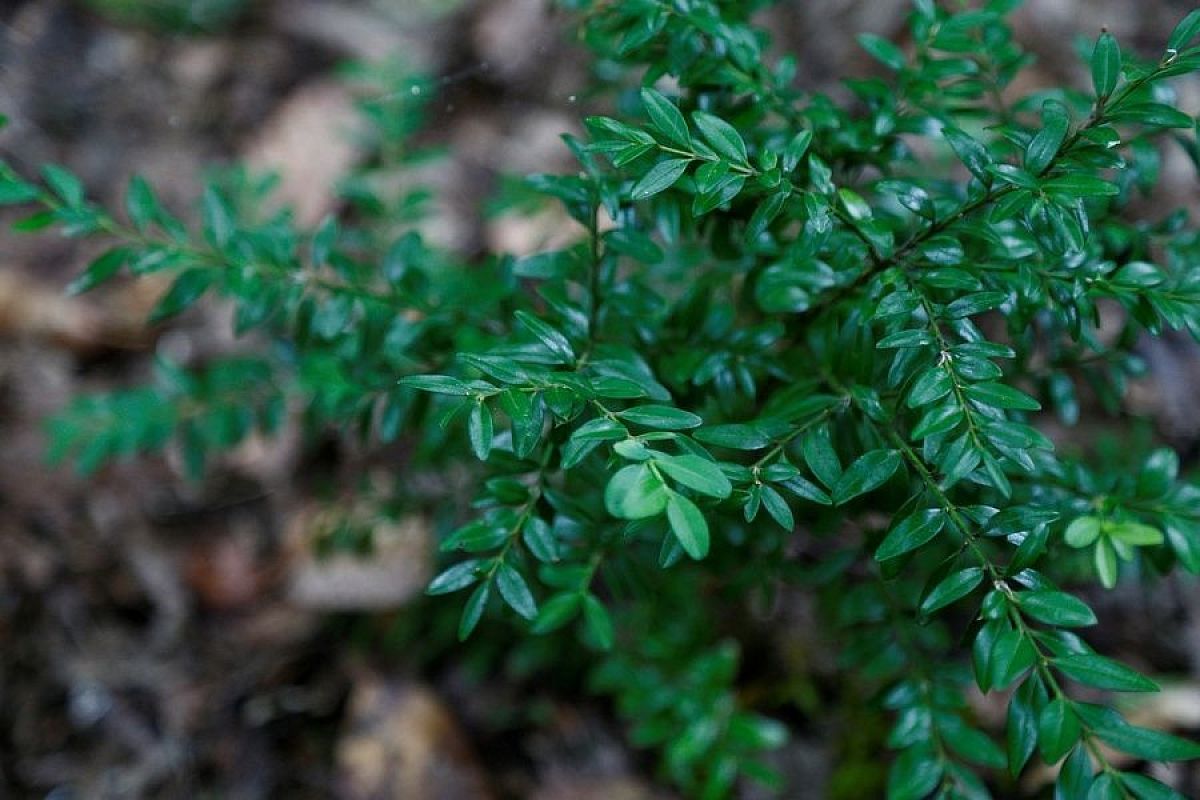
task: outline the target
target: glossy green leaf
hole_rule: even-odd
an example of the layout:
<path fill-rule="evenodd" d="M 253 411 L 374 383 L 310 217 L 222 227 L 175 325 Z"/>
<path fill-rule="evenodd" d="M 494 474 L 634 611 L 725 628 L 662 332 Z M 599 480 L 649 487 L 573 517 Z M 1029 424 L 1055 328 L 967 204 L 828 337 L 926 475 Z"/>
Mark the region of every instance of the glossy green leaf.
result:
<path fill-rule="evenodd" d="M 1175 451 L 1168 448 L 1159 448 L 1152 452 L 1143 463 L 1142 467 L 1138 474 L 1136 488 L 1138 495 L 1148 497 L 1161 497 L 1167 493 L 1178 478 L 1179 468 L 1179 456 Z"/>
<path fill-rule="evenodd" d="M 1098 97 L 1105 98 L 1112 94 L 1117 85 L 1121 69 L 1121 55 L 1119 46 L 1113 36 L 1105 30 L 1099 37 L 1093 51 L 1090 63 L 1094 89 Z"/>
<path fill-rule="evenodd" d="M 929 409 L 913 428 L 911 434 L 914 439 L 923 439 L 930 436 L 946 433 L 952 430 L 960 424 L 964 417 L 961 407 L 955 403 L 950 403 Z"/>
<path fill-rule="evenodd" d="M 1006 738 L 1009 775 L 1015 777 L 1020 774 L 1036 747 L 1038 738 L 1039 715 L 1035 712 L 1036 682 L 1026 680 L 1012 694 L 1009 701 L 1006 724 Z"/>
<path fill-rule="evenodd" d="M 928 615 L 961 599 L 969 594 L 982 583 L 984 576 L 983 570 L 979 567 L 968 567 L 952 573 L 940 581 L 926 596 L 921 605 L 921 612 Z"/>
<path fill-rule="evenodd" d="M 1165 540 L 1163 532 L 1149 525 L 1130 520 L 1122 520 L 1105 523 L 1104 532 L 1114 540 L 1133 547 L 1146 546 L 1154 546 L 1162 544 Z"/>
<path fill-rule="evenodd" d="M 832 505 L 832 499 L 827 493 L 811 482 L 800 476 L 794 476 L 783 481 L 780 481 L 778 485 L 803 499 L 822 505 Z"/>
<path fill-rule="evenodd" d="M 501 563 L 497 569 L 495 581 L 501 596 L 508 605 L 521 616 L 527 619 L 534 619 L 537 615 L 537 605 L 525 580 L 518 571 L 506 563 Z"/>
<path fill-rule="evenodd" d="M 430 583 L 426 590 L 428 595 L 437 595 L 455 592 L 472 585 L 479 580 L 479 562 L 476 558 L 455 564 L 436 576 Z"/>
<path fill-rule="evenodd" d="M 1111 708 L 1087 704 L 1076 704 L 1076 710 L 1084 725 L 1106 744 L 1120 751 L 1138 758 L 1166 761 L 1191 760 L 1200 758 L 1200 744 L 1162 731 L 1148 729 L 1130 724 Z"/>
<path fill-rule="evenodd" d="M 875 555 L 876 560 L 881 562 L 898 557 L 922 546 L 934 538 L 943 529 L 945 522 L 945 515 L 941 509 L 924 509 L 908 516 L 894 526 L 876 550 Z"/>
<path fill-rule="evenodd" d="M 682 430 L 700 426 L 703 421 L 700 417 L 692 413 L 674 407 L 659 405 L 644 405 L 617 412 L 617 416 L 626 421 L 641 426 L 661 430 Z"/>
<path fill-rule="evenodd" d="M 1052 178 L 1045 181 L 1041 184 L 1043 190 L 1052 194 L 1058 194 L 1073 197 L 1088 197 L 1111 196 L 1119 194 L 1119 187 L 1112 183 L 1101 178 L 1089 175 L 1066 175 Z"/>
<path fill-rule="evenodd" d="M 1173 51 L 1178 52 L 1191 43 L 1200 30 L 1200 9 L 1196 9 L 1189 12 L 1176 26 L 1171 32 L 1166 45 L 1168 52 Z"/>
<path fill-rule="evenodd" d="M 665 475 L 681 485 L 703 494 L 720 499 L 728 498 L 732 491 L 732 484 L 716 464 L 700 456 L 690 454 L 679 456 L 664 454 L 655 454 L 655 464 Z"/>
<path fill-rule="evenodd" d="M 1087 748 L 1083 745 L 1079 745 L 1071 753 L 1063 763 L 1055 784 L 1055 793 L 1054 800 L 1076 800 L 1080 798 L 1087 798 L 1093 782 L 1093 766 Z"/>
<path fill-rule="evenodd" d="M 668 489 L 646 463 L 641 463 L 624 467 L 612 476 L 605 489 L 605 505 L 609 513 L 616 517 L 624 519 L 638 519 L 655 516 L 663 512 L 667 505 Z"/>
<path fill-rule="evenodd" d="M 1193 117 L 1171 106 L 1162 103 L 1150 102 L 1141 103 L 1126 103 L 1109 113 L 1108 118 L 1109 122 L 1126 123 L 1134 123 L 1154 127 L 1177 128 L 1191 128 L 1194 123 Z"/>
<path fill-rule="evenodd" d="M 813 131 L 805 129 L 795 134 L 784 150 L 781 163 L 785 172 L 790 172 L 795 169 L 808 151 L 813 138 Z"/>
<path fill-rule="evenodd" d="M 460 641 L 465 641 L 478 625 L 490 595 L 490 584 L 482 583 L 471 594 L 462 612 L 458 628 L 458 637 Z"/>
<path fill-rule="evenodd" d="M 965 724 L 956 724 L 945 738 L 948 749 L 972 763 L 994 768 L 1002 768 L 1006 763 L 1006 757 L 1003 750 L 988 736 L 980 730 Z"/>
<path fill-rule="evenodd" d="M 1152 681 L 1130 668 L 1111 659 L 1095 654 L 1072 654 L 1054 660 L 1053 664 L 1056 669 L 1071 679 L 1095 688 L 1131 692 L 1152 692 L 1158 690 L 1158 686 Z"/>
<path fill-rule="evenodd" d="M 1057 697 L 1047 704 L 1040 714 L 1038 725 L 1038 746 L 1043 760 L 1049 764 L 1058 763 L 1079 741 L 1081 729 L 1077 718 L 1069 703 L 1063 697 Z"/>
<path fill-rule="evenodd" d="M 478 459 L 485 462 L 490 454 L 494 432 L 494 424 L 492 413 L 484 403 L 480 402 L 474 405 L 468 417 L 468 432 L 472 450 Z"/>
<path fill-rule="evenodd" d="M 861 456 L 848 466 L 836 482 L 832 493 L 835 503 L 840 504 L 877 488 L 883 484 L 894 474 L 901 464 L 901 457 L 898 451 L 890 450 L 875 450 Z"/>
<path fill-rule="evenodd" d="M 641 90 L 642 103 L 652 123 L 658 132 L 662 134 L 668 143 L 685 149 L 691 149 L 691 138 L 684 116 L 673 103 L 656 90 L 646 87 Z"/>
<path fill-rule="evenodd" d="M 486 520 L 479 519 L 472 522 L 458 529 L 441 543 L 440 549 L 445 552 L 456 550 L 464 550 L 468 552 L 480 552 L 490 550 L 500 546 L 508 537 L 508 531 L 504 528 L 493 525 Z"/>
<path fill-rule="evenodd" d="M 1016 595 L 1019 606 L 1023 612 L 1034 619 L 1047 624 L 1064 627 L 1077 627 L 1094 625 L 1098 621 L 1095 615 L 1085 603 L 1072 595 L 1060 591 L 1050 590 L 1020 592 Z"/>
<path fill-rule="evenodd" d="M 1098 517 L 1087 516 L 1077 518 L 1068 525 L 1063 539 L 1070 547 L 1081 548 L 1089 546 L 1099 538 L 1101 530 L 1102 521 Z"/>
<path fill-rule="evenodd" d="M 1096 542 L 1093 554 L 1093 561 L 1098 577 L 1105 588 L 1111 589 L 1116 586 L 1118 579 L 1118 571 L 1117 556 L 1111 541 L 1106 537 L 1102 537 Z"/>
<path fill-rule="evenodd" d="M 943 762 L 931 751 L 924 748 L 913 747 L 900 754 L 893 763 L 889 771 L 887 794 L 888 800 L 924 800 L 936 789 L 944 773 Z"/>
<path fill-rule="evenodd" d="M 621 424 L 607 417 L 599 417 L 583 424 L 572 433 L 571 439 L 579 441 L 613 441 L 625 438 L 629 435 L 628 430 Z"/>
<path fill-rule="evenodd" d="M 705 140 L 719 156 L 739 165 L 744 165 L 748 163 L 748 157 L 745 143 L 740 133 L 729 123 L 709 113 L 702 111 L 695 111 L 692 115 L 693 122 Z"/>
<path fill-rule="evenodd" d="M 746 226 L 745 239 L 749 242 L 753 242 L 766 231 L 768 227 L 779 215 L 783 209 L 790 195 L 788 191 L 781 191 L 770 195 L 758 205 Z"/>
<path fill-rule="evenodd" d="M 1087 795 L 1087 800 L 1125 800 L 1125 793 L 1118 780 L 1114 775 L 1107 773 L 1097 775 Z"/>
<path fill-rule="evenodd" d="M 1024 160 L 1025 169 L 1030 173 L 1037 175 L 1044 171 L 1055 158 L 1067 135 L 1069 124 L 1069 119 L 1065 112 L 1056 109 L 1052 104 L 1048 104 L 1043 113 L 1043 127 L 1035 134 L 1025 151 Z"/>
<path fill-rule="evenodd" d="M 522 529 L 522 539 L 530 553 L 541 562 L 556 562 L 560 560 L 561 556 L 559 544 L 550 525 L 538 517 L 533 517 L 526 522 Z"/>
<path fill-rule="evenodd" d="M 414 375 L 402 378 L 398 381 L 399 385 L 427 392 L 450 395 L 465 396 L 471 394 L 471 390 L 463 381 L 449 376 L 435 375 Z"/>
<path fill-rule="evenodd" d="M 631 189 L 631 200 L 640 201 L 660 193 L 674 185 L 683 175 L 692 160 L 688 158 L 673 158 L 660 161 L 645 174 Z"/>
<path fill-rule="evenodd" d="M 1119 774 L 1120 782 L 1139 800 L 1187 800 L 1182 794 L 1152 778 L 1136 773 L 1124 772 Z"/>
<path fill-rule="evenodd" d="M 786 531 L 791 532 L 795 527 L 794 516 L 787 502 L 777 490 L 770 486 L 762 486 L 762 505 L 770 516 Z"/>
<path fill-rule="evenodd" d="M 1026 671 L 1033 666 L 1037 658 L 1037 653 L 1027 637 L 1017 630 L 1007 629 L 995 638 L 990 656 L 989 667 L 990 672 L 989 679 L 991 688 L 1001 690 L 1006 688 Z"/>
<path fill-rule="evenodd" d="M 984 146 L 960 129 L 945 125 L 942 129 L 942 135 L 958 157 L 972 174 L 978 179 L 986 183 L 990 183 L 991 177 L 989 170 L 993 160 Z"/>
<path fill-rule="evenodd" d="M 932 344 L 933 338 L 927 331 L 920 329 L 914 329 L 900 331 L 882 338 L 875 346 L 880 349 L 889 349 L 919 347 Z"/>
<path fill-rule="evenodd" d="M 535 316 L 523 311 L 517 311 L 516 315 L 518 322 L 532 333 L 552 353 L 563 361 L 572 361 L 575 357 L 574 351 L 566 337 L 559 331 L 552 326 Z"/>
<path fill-rule="evenodd" d="M 685 496 L 670 491 L 666 505 L 667 515 L 671 530 L 680 545 L 688 555 L 694 559 L 703 559 L 708 553 L 710 542 L 708 525 L 703 515 L 697 506 Z"/>
<path fill-rule="evenodd" d="M 832 445 L 830 427 L 822 425 L 806 432 L 801 438 L 801 447 L 805 463 L 816 477 L 826 486 L 832 489 L 838 482 L 842 473 L 842 467 L 838 456 Z"/>
<path fill-rule="evenodd" d="M 765 448 L 771 444 L 771 438 L 752 426 L 743 424 L 727 424 L 723 425 L 708 426 L 701 428 L 693 434 L 696 439 L 707 444 L 738 450 L 756 450 Z"/>
<path fill-rule="evenodd" d="M 931 403 L 949 394 L 953 387 L 952 377 L 947 369 L 939 366 L 935 366 L 928 369 L 919 376 L 912 386 L 907 397 L 907 405 L 911 408 L 917 408 Z"/>
<path fill-rule="evenodd" d="M 525 458 L 531 454 L 542 436 L 545 420 L 544 405 L 539 395 L 513 389 L 509 389 L 500 393 L 499 398 L 501 408 L 510 420 L 511 424 L 514 454 L 519 458 Z"/>
<path fill-rule="evenodd" d="M 953 319 L 959 319 L 977 315 L 1000 307 L 1008 298 L 1007 293 L 994 291 L 984 291 L 969 294 L 959 298 L 946 306 L 946 316 Z"/>
<path fill-rule="evenodd" d="M 1035 411 L 1041 408 L 1040 403 L 1025 393 L 1004 384 L 993 382 L 987 382 L 970 385 L 965 390 L 968 397 L 984 405 L 1002 409 L 1008 409 L 1030 411 Z"/>
<path fill-rule="evenodd" d="M 651 458 L 652 452 L 642 441 L 630 438 L 615 442 L 613 445 L 613 451 L 620 456 L 629 460 L 640 461 L 646 461 Z"/>

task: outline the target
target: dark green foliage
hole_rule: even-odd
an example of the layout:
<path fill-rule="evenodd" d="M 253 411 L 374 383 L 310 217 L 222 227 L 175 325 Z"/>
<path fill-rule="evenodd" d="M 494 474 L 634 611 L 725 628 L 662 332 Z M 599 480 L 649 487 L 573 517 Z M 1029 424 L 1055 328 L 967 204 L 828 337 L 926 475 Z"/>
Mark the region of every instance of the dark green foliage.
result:
<path fill-rule="evenodd" d="M 866 33 L 858 39 L 887 77 L 850 80 L 851 106 L 796 89 L 796 62 L 767 58 L 767 35 L 748 21 L 761 2 L 573 0 L 582 31 L 622 112 L 587 118 L 588 140 L 566 139 L 580 166 L 575 174 L 530 176 L 527 187 L 561 204 L 579 227 L 576 245 L 516 260 L 500 253 L 472 264 L 429 246 L 416 231 L 425 194 L 387 195 L 387 171 L 421 156 L 399 146 L 420 126 L 421 81 L 390 87 L 362 109 L 376 127 L 381 159 L 344 183 L 352 214 L 308 232 L 258 211 L 264 187 L 237 175 L 203 191 L 201 231 L 188 231 L 135 180 L 122 221 L 91 204 L 71 174 L 50 166 L 36 179 L 0 171 L 0 202 L 32 207 L 20 226 L 116 241 L 70 288 L 84 292 L 124 272 L 175 276 L 153 318 L 171 318 L 211 292 L 233 301 L 239 333 L 257 329 L 271 345 L 261 356 L 186 372 L 165 364 L 159 387 L 82 400 L 52 424 L 57 449 L 91 470 L 107 459 L 175 444 L 194 467 L 255 430 L 272 431 L 287 402 L 304 408 L 312 427 L 343 426 L 372 441 L 408 440 L 424 469 L 468 463 L 477 479 L 476 508 L 442 539 L 446 561 L 429 594 L 463 593 L 458 636 L 509 623 L 597 653 L 592 685 L 614 697 L 634 743 L 659 749 L 665 774 L 693 797 L 724 798 L 740 778 L 778 783 L 760 757 L 786 736 L 759 712 L 781 701 L 738 690 L 739 647 L 725 634 L 747 632 L 750 602 L 786 583 L 818 588 L 848 682 L 890 718 L 891 773 L 862 779 L 894 798 L 979 798 L 1020 774 L 1032 758 L 1062 763 L 1056 797 L 1173 797 L 1168 788 L 1110 765 L 1101 744 L 1149 761 L 1196 758 L 1200 746 L 1128 723 L 1112 709 L 1078 700 L 1074 690 L 1155 691 L 1153 681 L 1093 651 L 1082 636 L 1098 617 L 1062 585 L 1089 575 L 1105 587 L 1174 570 L 1200 571 L 1200 490 L 1180 478 L 1175 453 L 1158 449 L 1110 466 L 1060 454 L 1036 425 L 1041 411 L 1075 422 L 1083 384 L 1111 411 L 1140 365 L 1130 350 L 1138 334 L 1182 330 L 1200 337 L 1200 241 L 1181 213 L 1137 220 L 1131 202 L 1156 184 L 1159 146 L 1181 146 L 1199 162 L 1194 120 L 1174 108 L 1169 79 L 1200 68 L 1200 12 L 1182 21 L 1163 54 L 1147 60 L 1101 32 L 1089 54 L 1092 85 L 1000 101 L 1028 58 L 1012 40 L 1003 0 L 955 13 L 915 0 L 907 48 Z M 1009 690 L 1007 731 L 985 731 L 964 700 L 970 681 L 984 692 Z M 1123 331 L 1100 337 L 1099 307 L 1123 308 Z"/>

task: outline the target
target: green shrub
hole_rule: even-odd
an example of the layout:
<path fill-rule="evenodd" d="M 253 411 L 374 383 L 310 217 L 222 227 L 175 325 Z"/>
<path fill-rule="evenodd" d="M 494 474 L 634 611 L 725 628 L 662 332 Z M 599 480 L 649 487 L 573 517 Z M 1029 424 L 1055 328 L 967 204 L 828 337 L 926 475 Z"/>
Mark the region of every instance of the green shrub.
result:
<path fill-rule="evenodd" d="M 858 40 L 888 76 L 845 81 L 849 103 L 797 90 L 797 60 L 769 58 L 767 35 L 750 22 L 762 1 L 573 0 L 582 39 L 595 55 L 597 104 L 610 99 L 615 115 L 587 118 L 587 139 L 565 138 L 580 167 L 573 175 L 531 175 L 524 185 L 560 204 L 577 224 L 576 242 L 552 253 L 467 259 L 431 246 L 418 232 L 428 194 L 386 179 L 422 154 L 404 148 L 434 87 L 383 71 L 389 89 L 364 102 L 381 155 L 345 181 L 346 213 L 306 232 L 262 208 L 263 185 L 234 176 L 204 190 L 201 232 L 190 232 L 136 179 L 120 216 L 96 208 L 70 173 L 48 165 L 37 180 L 3 168 L 0 200 L 36 207 L 18 226 L 114 241 L 71 286 L 84 292 L 122 272 L 176 276 L 152 317 L 163 321 L 212 292 L 234 303 L 238 333 L 257 331 L 258 352 L 191 371 L 165 362 L 154 387 L 81 399 L 52 423 L 56 451 L 90 470 L 111 459 L 174 446 L 197 475 L 213 453 L 279 425 L 289 403 L 302 405 L 309 430 L 345 429 L 369 442 L 406 441 L 410 453 L 389 502 L 428 510 L 442 523 L 444 564 L 428 591 L 454 613 L 463 648 L 525 648 L 527 669 L 550 677 L 586 670 L 591 687 L 613 697 L 634 744 L 660 750 L 663 774 L 693 797 L 726 797 L 740 778 L 778 784 L 763 755 L 784 742 L 787 729 L 762 712 L 799 709 L 847 720 L 839 752 L 873 754 L 834 779 L 845 797 L 903 798 L 1012 796 L 1032 757 L 1061 765 L 1056 798 L 1173 797 L 1175 792 L 1109 761 L 1113 749 L 1147 761 L 1196 758 L 1200 746 L 1131 724 L 1098 696 L 1156 690 L 1149 678 L 1093 650 L 1080 632 L 1098 622 L 1091 608 L 1059 585 L 1149 580 L 1177 567 L 1200 571 L 1200 490 L 1179 479 L 1175 452 L 1131 445 L 1109 464 L 1068 443 L 1059 451 L 1036 424 L 1044 404 L 1071 424 L 1083 403 L 1116 416 L 1126 381 L 1143 367 L 1131 348 L 1138 336 L 1176 329 L 1200 336 L 1200 245 L 1183 212 L 1137 219 L 1133 202 L 1157 184 L 1160 144 L 1198 155 L 1194 119 L 1176 108 L 1169 80 L 1200 68 L 1200 11 L 1187 15 L 1160 55 L 1142 59 L 1105 33 L 1084 48 L 1093 86 L 1039 91 L 1007 102 L 1027 59 L 1005 23 L 1009 0 L 951 13 L 929 0 L 915 0 L 907 48 L 864 33 Z M 842 671 L 841 713 L 823 706 L 808 677 L 757 664 L 739 671 L 740 647 L 781 635 L 782 617 L 763 612 L 783 588 L 817 597 L 823 634 Z M 417 471 L 449 474 L 468 463 L 475 507 L 467 514 L 406 478 Z M 986 730 L 966 700 L 970 685 L 1007 696 L 1007 730 Z M 1118 330 L 1099 331 L 1103 305 L 1120 309 Z M 894 750 L 889 773 L 876 772 L 874 750 Z M 439 641 L 436 621 L 423 628 L 426 649 Z"/>

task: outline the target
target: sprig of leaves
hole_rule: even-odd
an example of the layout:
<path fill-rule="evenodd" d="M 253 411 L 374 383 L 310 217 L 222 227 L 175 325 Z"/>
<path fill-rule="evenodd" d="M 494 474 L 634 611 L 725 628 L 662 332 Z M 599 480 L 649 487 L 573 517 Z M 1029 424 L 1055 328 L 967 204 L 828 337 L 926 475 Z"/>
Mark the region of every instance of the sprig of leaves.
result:
<path fill-rule="evenodd" d="M 728 797 L 741 776 L 777 785 L 760 754 L 783 743 L 784 729 L 764 716 L 780 693 L 740 691 L 734 634 L 756 627 L 747 598 L 819 586 L 849 677 L 893 721 L 883 745 L 897 752 L 884 776 L 873 757 L 862 773 L 890 798 L 982 798 L 1039 759 L 1059 766 L 1058 797 L 1169 797 L 1172 790 L 1106 760 L 1110 749 L 1153 761 L 1200 757 L 1196 744 L 1132 725 L 1110 708 L 1077 699 L 1077 685 L 1093 693 L 1154 691 L 1153 680 L 1091 649 L 1085 633 L 1101 620 L 1072 587 L 1086 577 L 1110 588 L 1129 574 L 1200 569 L 1200 497 L 1168 449 L 1116 464 L 1084 463 L 1059 453 L 1035 423 L 1044 406 L 1070 424 L 1082 415 L 1077 384 L 1086 381 L 1110 412 L 1138 367 L 1133 341 L 1172 329 L 1200 337 L 1200 239 L 1181 214 L 1145 221 L 1131 201 L 1157 183 L 1160 145 L 1179 144 L 1200 165 L 1194 120 L 1171 105 L 1167 80 L 1200 69 L 1200 11 L 1180 22 L 1159 59 L 1145 64 L 1103 31 L 1087 56 L 1092 86 L 1007 100 L 1027 59 L 1003 18 L 1012 2 L 955 11 L 925 0 L 915 3 L 905 47 L 866 32 L 858 40 L 887 76 L 847 82 L 853 104 L 795 90 L 793 60 L 770 61 L 767 34 L 751 24 L 755 1 L 572 0 L 585 41 L 615 88 L 637 85 L 565 142 L 581 166 L 575 174 L 529 176 L 525 190 L 563 207 L 579 235 L 566 247 L 515 259 L 499 253 L 475 263 L 427 245 L 418 231 L 423 195 L 387 190 L 422 117 L 404 98 L 429 98 L 433 86 L 417 77 L 363 102 L 382 156 L 344 184 L 353 214 L 298 232 L 285 216 L 262 214 L 263 185 L 243 177 L 204 188 L 195 231 L 165 210 L 147 183 L 132 182 L 122 215 L 100 210 L 69 171 L 49 165 L 33 178 L 0 165 L 0 203 L 31 209 L 17 227 L 113 241 L 70 287 L 89 292 L 124 274 L 173 276 L 153 319 L 166 323 L 211 293 L 234 301 L 238 332 L 257 330 L 274 345 L 264 358 L 168 372 L 162 387 L 81 401 L 55 423 L 56 445 L 91 469 L 111 458 L 179 442 L 193 465 L 256 430 L 273 430 L 286 403 L 302 404 L 314 429 L 350 428 L 368 442 L 406 438 L 415 468 L 461 465 L 476 487 L 474 507 L 441 507 L 443 564 L 428 593 L 466 595 L 451 626 L 461 639 L 530 633 L 600 654 L 593 686 L 615 697 L 636 741 L 660 749 L 665 774 L 694 797 Z M 973 718 L 964 699 L 971 679 L 980 692 L 1010 691 L 1003 735 Z M 1120 335 L 1103 335 L 1100 308 L 1123 309 Z"/>

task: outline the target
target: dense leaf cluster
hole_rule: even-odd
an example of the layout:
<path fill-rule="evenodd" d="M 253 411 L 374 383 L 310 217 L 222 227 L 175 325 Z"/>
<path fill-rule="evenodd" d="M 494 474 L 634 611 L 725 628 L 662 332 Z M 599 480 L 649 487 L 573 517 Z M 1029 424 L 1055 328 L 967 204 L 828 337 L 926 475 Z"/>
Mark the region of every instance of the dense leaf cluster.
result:
<path fill-rule="evenodd" d="M 605 653 L 591 676 L 596 689 L 614 695 L 635 743 L 661 749 L 665 774 L 692 796 L 726 797 L 741 777 L 777 784 L 762 754 L 784 742 L 785 732 L 739 684 L 739 628 L 754 600 L 792 584 L 814 589 L 841 646 L 839 665 L 890 719 L 889 798 L 977 798 L 1008 790 L 1034 757 L 1060 766 L 1058 798 L 1173 797 L 1171 789 L 1110 762 L 1113 749 L 1150 761 L 1200 757 L 1197 744 L 1131 724 L 1097 696 L 1156 690 L 1149 678 L 1095 651 L 1079 631 L 1098 622 L 1089 605 L 1061 585 L 1092 577 L 1105 587 L 1182 567 L 1200 572 L 1200 489 L 1180 479 L 1176 454 L 1160 448 L 1113 467 L 1060 454 L 1036 422 L 1044 403 L 1071 425 L 1084 401 L 1115 412 L 1128 379 L 1142 368 L 1132 349 L 1137 336 L 1179 329 L 1200 337 L 1200 247 L 1182 212 L 1144 220 L 1133 209 L 1158 181 L 1161 146 L 1180 146 L 1197 161 L 1196 121 L 1176 108 L 1169 79 L 1200 69 L 1200 11 L 1184 18 L 1160 55 L 1143 60 L 1104 32 L 1084 49 L 1093 85 L 1014 96 L 1013 80 L 1028 62 L 1004 20 L 1014 3 L 997 0 L 951 12 L 929 0 L 914 1 L 906 48 L 867 33 L 858 40 L 887 76 L 844 81 L 850 101 L 799 91 L 795 59 L 768 57 L 768 36 L 749 19 L 765 3 L 709 0 L 573 0 L 581 38 L 594 53 L 599 97 L 616 111 L 586 119 L 587 139 L 566 138 L 579 172 L 528 177 L 526 186 L 558 203 L 579 226 L 574 245 L 518 259 L 500 253 L 472 263 L 428 245 L 416 228 L 427 195 L 392 178 L 422 153 L 404 150 L 431 86 L 384 71 L 366 78 L 392 83 L 363 106 L 377 133 L 380 157 L 345 181 L 346 214 L 305 233 L 261 203 L 265 187 L 239 175 L 216 182 L 203 193 L 201 232 L 189 232 L 140 180 L 131 184 L 122 221 L 89 202 L 75 177 L 48 165 L 37 181 L 2 168 L 0 201 L 37 207 L 19 226 L 115 240 L 71 286 L 84 292 L 123 272 L 175 276 L 153 317 L 170 318 L 212 291 L 234 302 L 238 332 L 261 331 L 260 352 L 193 371 L 165 363 L 156 387 L 81 400 L 54 424 L 57 447 L 92 469 L 107 459 L 174 444 L 198 473 L 207 454 L 276 427 L 291 402 L 315 430 L 338 424 L 371 441 L 410 440 L 419 467 L 443 471 L 474 456 L 475 510 L 455 520 L 440 544 L 448 560 L 428 592 L 466 596 L 456 623 L 460 639 L 508 614 L 536 633 Z M 1007 727 L 998 741 L 967 705 L 968 687 L 1007 695 Z M 881 793 L 868 774 L 851 797 Z M 396 495 L 422 503 L 401 480 Z"/>

